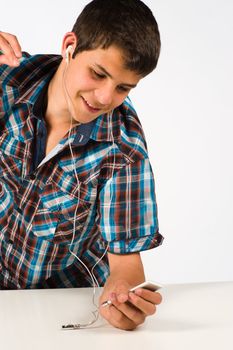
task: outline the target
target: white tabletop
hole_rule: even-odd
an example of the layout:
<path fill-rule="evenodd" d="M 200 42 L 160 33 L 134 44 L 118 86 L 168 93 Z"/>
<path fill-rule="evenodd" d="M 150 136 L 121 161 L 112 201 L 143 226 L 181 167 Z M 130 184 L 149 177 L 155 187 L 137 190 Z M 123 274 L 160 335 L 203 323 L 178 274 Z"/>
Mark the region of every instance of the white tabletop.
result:
<path fill-rule="evenodd" d="M 163 303 L 159 306 L 156 314 L 147 319 L 146 323 L 133 331 L 123 331 L 112 327 L 100 319 L 95 327 L 91 328 L 72 331 L 62 330 L 60 325 L 68 323 L 86 322 L 90 319 L 92 288 L 77 289 L 0 291 L 0 348 L 6 350 L 41 350 L 80 349 L 84 348 L 88 350 L 109 349 L 113 350 L 136 349 L 145 350 L 149 349 L 160 350 L 183 350 L 203 350 L 229 350 L 233 349 L 233 281 L 221 283 L 209 283 L 174 285 L 166 285 L 161 291 L 163 298 Z"/>

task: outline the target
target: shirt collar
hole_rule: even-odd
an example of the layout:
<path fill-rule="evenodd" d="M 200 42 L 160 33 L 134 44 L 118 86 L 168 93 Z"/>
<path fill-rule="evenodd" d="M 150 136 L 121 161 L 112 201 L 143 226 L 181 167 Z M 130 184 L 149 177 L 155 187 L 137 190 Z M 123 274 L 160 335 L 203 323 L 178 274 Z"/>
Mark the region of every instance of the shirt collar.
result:
<path fill-rule="evenodd" d="M 48 88 L 49 82 L 47 82 L 47 83 L 43 88 L 40 93 L 33 106 L 32 105 L 32 110 L 33 116 L 37 118 L 42 120 L 46 111 L 48 99 L 47 92 L 48 94 Z"/>
<path fill-rule="evenodd" d="M 77 128 L 77 130 L 76 135 L 72 144 L 75 145 L 79 146 L 80 145 L 85 145 L 88 141 L 90 138 L 91 133 L 96 122 L 95 120 L 88 123 L 79 125 Z"/>
<path fill-rule="evenodd" d="M 112 117 L 110 119 L 107 113 L 99 116 L 96 120 L 96 121 L 95 125 L 91 134 L 91 138 L 97 141 L 105 141 L 112 142 L 112 135 L 115 141 L 119 142 L 120 144 L 121 136 L 121 129 L 120 131 L 121 123 L 121 119 L 122 115 L 121 112 L 121 108 L 117 107 L 112 113 Z M 112 130 L 112 134 L 113 135 L 110 134 Z"/>
<path fill-rule="evenodd" d="M 110 120 L 107 114 L 100 115 L 98 118 L 88 123 L 77 125 L 73 130 L 72 134 L 76 133 L 74 140 L 72 144 L 77 146 L 84 145 L 88 142 L 89 139 L 102 142 L 103 141 L 109 142 L 113 142 L 112 137 L 113 133 L 114 142 L 120 143 L 121 138 L 120 125 L 120 113 L 115 109 L 112 115 L 112 120 Z M 111 132 L 111 127 L 112 129 L 112 135 Z"/>
<path fill-rule="evenodd" d="M 56 71 L 63 57 L 59 55 L 35 55 L 31 56 L 22 62 L 20 66 L 20 71 L 17 75 L 15 79 L 18 84 L 19 96 L 14 103 L 26 103 L 34 105 L 42 91 L 49 82 Z"/>

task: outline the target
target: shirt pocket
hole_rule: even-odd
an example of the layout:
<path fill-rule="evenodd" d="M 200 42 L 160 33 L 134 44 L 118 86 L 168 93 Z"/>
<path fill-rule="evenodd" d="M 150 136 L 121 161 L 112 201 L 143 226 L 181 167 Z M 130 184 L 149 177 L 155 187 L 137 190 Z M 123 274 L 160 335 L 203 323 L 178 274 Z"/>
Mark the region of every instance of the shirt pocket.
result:
<path fill-rule="evenodd" d="M 13 210 L 17 195 L 20 186 L 22 170 L 22 160 L 24 157 L 26 149 L 26 145 L 22 142 L 15 138 L 14 136 L 7 133 L 3 133 L 0 138 L 0 229 L 7 225 L 8 218 L 9 218 Z"/>
<path fill-rule="evenodd" d="M 53 178 L 50 182 L 46 184 L 40 194 L 40 202 L 32 223 L 32 228 L 33 234 L 54 243 L 71 243 L 74 231 L 74 216 L 75 218 L 75 230 L 74 241 L 81 239 L 88 225 L 95 203 L 97 190 L 95 186 L 81 183 L 78 189 L 76 178 L 68 175 L 57 181 Z"/>
<path fill-rule="evenodd" d="M 14 185 L 15 182 L 21 178 L 22 170 L 22 160 L 25 158 L 27 150 L 27 145 L 9 134 L 5 133 L 0 137 L 0 178 L 9 178 L 12 180 L 12 184 Z M 15 190 L 14 186 L 13 186 L 12 190 Z"/>

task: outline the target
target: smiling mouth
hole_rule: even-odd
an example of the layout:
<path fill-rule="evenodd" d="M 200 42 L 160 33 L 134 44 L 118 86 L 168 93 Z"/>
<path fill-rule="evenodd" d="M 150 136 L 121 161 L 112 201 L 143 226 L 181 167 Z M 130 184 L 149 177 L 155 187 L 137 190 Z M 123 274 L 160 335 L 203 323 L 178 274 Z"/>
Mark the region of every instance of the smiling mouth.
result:
<path fill-rule="evenodd" d="M 101 108 L 97 108 L 92 105 L 89 103 L 87 101 L 84 97 L 81 96 L 84 102 L 88 109 L 92 112 L 98 112 L 102 109 Z"/>

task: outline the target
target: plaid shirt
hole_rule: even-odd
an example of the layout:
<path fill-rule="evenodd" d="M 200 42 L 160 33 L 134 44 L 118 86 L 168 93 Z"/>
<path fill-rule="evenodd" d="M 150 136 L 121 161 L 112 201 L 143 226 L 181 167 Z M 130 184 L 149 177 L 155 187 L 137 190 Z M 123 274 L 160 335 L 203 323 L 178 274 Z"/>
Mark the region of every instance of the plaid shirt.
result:
<path fill-rule="evenodd" d="M 74 127 L 70 135 L 76 170 L 81 185 L 78 190 L 69 144 L 68 134 L 60 141 L 58 145 L 40 166 L 33 167 L 35 156 L 35 138 L 39 137 L 36 131 L 34 109 L 36 103 L 61 62 L 62 57 L 58 55 L 30 55 L 24 52 L 19 67 L 14 68 L 4 65 L 0 66 L 0 234 L 0 288 L 14 289 L 24 288 L 83 287 L 92 285 L 90 278 L 84 267 L 69 251 L 73 233 L 75 209 L 78 203 L 74 240 L 71 249 L 91 269 L 103 253 L 107 243 L 109 243 L 108 251 L 117 254 L 131 253 L 154 248 L 162 243 L 163 238 L 158 231 L 157 210 L 155 195 L 153 174 L 149 160 L 143 131 L 139 120 L 128 97 L 113 113 L 112 126 L 115 145 L 113 145 L 110 132 L 111 127 L 106 114 L 100 116 L 93 122 Z M 107 256 L 95 267 L 94 273 L 100 285 L 104 284 L 109 273 Z M 114 154 L 115 152 L 115 165 L 113 170 Z M 43 118 L 36 121 L 43 122 Z"/>

